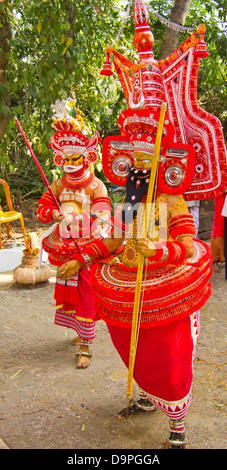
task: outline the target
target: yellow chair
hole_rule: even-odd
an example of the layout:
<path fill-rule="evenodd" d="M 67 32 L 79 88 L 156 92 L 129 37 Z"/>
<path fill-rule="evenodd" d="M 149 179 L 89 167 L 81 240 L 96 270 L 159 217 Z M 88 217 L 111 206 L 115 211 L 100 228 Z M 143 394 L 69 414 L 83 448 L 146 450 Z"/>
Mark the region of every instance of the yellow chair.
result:
<path fill-rule="evenodd" d="M 23 213 L 14 211 L 11 198 L 8 184 L 4 180 L 0 179 L 0 184 L 4 186 L 3 187 L 5 192 L 7 203 L 9 210 L 10 211 L 3 212 L 1 205 L 0 206 L 0 249 L 2 249 L 1 228 L 1 224 L 4 223 L 6 227 L 8 239 L 9 238 L 11 237 L 10 222 L 20 219 L 22 229 L 24 237 L 25 238 L 26 237 L 26 233 L 24 223 L 24 219 L 22 214 Z"/>

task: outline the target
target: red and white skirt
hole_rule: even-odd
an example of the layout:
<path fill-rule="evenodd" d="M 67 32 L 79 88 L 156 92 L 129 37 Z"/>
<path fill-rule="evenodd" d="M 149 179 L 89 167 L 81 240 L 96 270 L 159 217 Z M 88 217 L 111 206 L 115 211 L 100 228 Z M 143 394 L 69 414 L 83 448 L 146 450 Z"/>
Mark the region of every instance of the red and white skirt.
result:
<path fill-rule="evenodd" d="M 211 294 L 211 286 L 209 282 L 212 272 L 211 266 L 212 260 L 209 246 L 198 240 L 194 240 L 194 257 L 181 265 L 170 265 L 155 269 L 151 266 L 144 269 L 142 284 L 142 304 L 139 322 L 140 328 L 135 363 L 134 378 L 140 388 L 149 396 L 153 403 L 172 419 L 183 418 L 191 402 L 191 392 L 196 341 L 199 333 L 199 311 Z M 128 368 L 129 358 L 132 320 L 137 272 L 136 268 L 132 268 L 119 263 L 111 265 L 97 265 L 93 268 L 91 277 L 97 313 L 107 324 L 113 343 L 124 363 Z"/>
<path fill-rule="evenodd" d="M 170 418 L 175 419 L 179 419 L 184 417 L 188 409 L 191 402 L 191 393 L 196 342 L 199 334 L 199 311 L 198 311 L 181 320 L 172 322 L 170 324 L 152 328 L 141 329 L 139 335 L 134 373 L 134 379 L 139 386 L 147 395 L 155 406 L 160 409 Z M 128 368 L 131 330 L 127 328 L 122 328 L 108 324 L 108 328 L 114 345 L 124 363 Z"/>
<path fill-rule="evenodd" d="M 70 278 L 67 282 L 63 281 L 57 274 L 55 289 L 56 310 L 55 317 L 55 324 L 69 328 L 71 328 L 76 331 L 79 336 L 84 339 L 91 340 L 96 336 L 95 328 L 97 320 L 95 310 L 94 300 L 92 292 L 90 273 L 89 269 L 83 269 Z"/>

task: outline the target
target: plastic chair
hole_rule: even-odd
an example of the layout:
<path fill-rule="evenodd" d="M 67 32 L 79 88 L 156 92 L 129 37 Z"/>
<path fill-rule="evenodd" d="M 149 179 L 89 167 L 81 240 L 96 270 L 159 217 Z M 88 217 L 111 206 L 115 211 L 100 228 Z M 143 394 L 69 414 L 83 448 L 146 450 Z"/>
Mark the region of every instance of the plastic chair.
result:
<path fill-rule="evenodd" d="M 11 198 L 8 184 L 4 180 L 0 179 L 0 184 L 4 186 L 3 187 L 5 192 L 7 203 L 9 210 L 10 211 L 3 212 L 1 205 L 0 206 L 0 249 L 2 249 L 1 228 L 1 224 L 4 223 L 6 227 L 8 239 L 9 238 L 11 237 L 10 222 L 20 219 L 22 229 L 25 240 L 26 235 L 26 231 L 25 230 L 23 214 L 19 212 L 14 211 Z"/>

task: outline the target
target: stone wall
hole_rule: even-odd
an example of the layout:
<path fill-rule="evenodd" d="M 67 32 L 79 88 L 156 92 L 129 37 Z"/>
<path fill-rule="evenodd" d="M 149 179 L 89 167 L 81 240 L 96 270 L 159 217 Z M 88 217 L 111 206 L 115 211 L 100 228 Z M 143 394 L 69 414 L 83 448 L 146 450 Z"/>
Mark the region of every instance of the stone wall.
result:
<path fill-rule="evenodd" d="M 213 221 L 214 213 L 214 199 L 210 199 L 208 200 L 200 201 L 200 210 L 199 231 L 199 239 L 203 240 L 207 240 L 211 238 L 211 233 Z"/>

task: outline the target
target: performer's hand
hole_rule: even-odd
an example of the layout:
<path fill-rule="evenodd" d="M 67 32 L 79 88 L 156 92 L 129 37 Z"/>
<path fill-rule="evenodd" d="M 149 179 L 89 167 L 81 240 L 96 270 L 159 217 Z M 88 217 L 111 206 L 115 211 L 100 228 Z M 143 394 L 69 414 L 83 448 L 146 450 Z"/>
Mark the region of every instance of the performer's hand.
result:
<path fill-rule="evenodd" d="M 54 220 L 54 221 L 58 222 L 64 219 L 64 218 L 63 214 L 62 216 L 60 215 L 58 210 L 57 209 L 53 209 L 52 212 L 52 216 Z"/>
<path fill-rule="evenodd" d="M 80 269 L 81 265 L 78 260 L 72 260 L 63 264 L 58 270 L 58 274 L 61 279 L 65 280 L 69 280 L 71 276 L 72 276 Z"/>
<path fill-rule="evenodd" d="M 145 257 L 151 257 L 155 255 L 156 253 L 156 248 L 154 243 L 148 238 L 142 238 L 140 239 L 139 239 L 134 242 L 136 250 Z"/>

